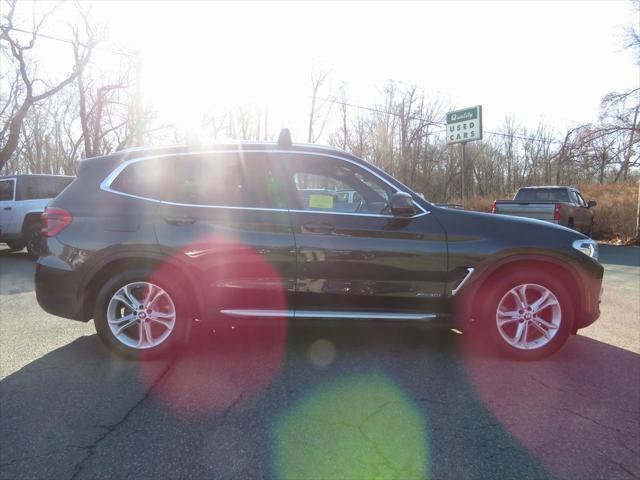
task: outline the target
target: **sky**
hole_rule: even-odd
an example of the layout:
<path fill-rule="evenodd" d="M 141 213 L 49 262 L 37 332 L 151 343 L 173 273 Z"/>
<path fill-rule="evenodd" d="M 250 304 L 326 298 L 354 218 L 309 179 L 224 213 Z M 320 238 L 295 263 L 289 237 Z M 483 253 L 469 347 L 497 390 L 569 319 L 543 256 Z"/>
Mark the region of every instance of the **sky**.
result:
<path fill-rule="evenodd" d="M 304 136 L 309 108 L 312 70 L 330 70 L 331 87 L 346 83 L 350 103 L 373 107 L 385 82 L 393 80 L 421 87 L 429 99 L 438 98 L 453 108 L 482 104 L 485 129 L 498 129 L 507 114 L 515 117 L 521 125 L 533 127 L 542 120 L 560 131 L 577 123 L 596 121 L 601 98 L 609 92 L 627 89 L 640 84 L 640 72 L 630 52 L 622 48 L 624 28 L 640 21 L 630 1 L 565 1 L 331 2 L 204 2 L 145 1 L 131 2 L 102 0 L 94 4 L 92 13 L 109 31 L 109 41 L 104 47 L 102 64 L 107 70 L 116 63 L 108 49 L 114 45 L 132 51 L 137 49 L 142 55 L 144 99 L 165 117 L 185 129 L 194 128 L 203 114 L 236 105 L 255 105 L 269 108 L 270 127 L 290 126 L 297 137 Z M 69 26 L 63 21 L 52 23 L 46 32 L 68 37 Z"/>

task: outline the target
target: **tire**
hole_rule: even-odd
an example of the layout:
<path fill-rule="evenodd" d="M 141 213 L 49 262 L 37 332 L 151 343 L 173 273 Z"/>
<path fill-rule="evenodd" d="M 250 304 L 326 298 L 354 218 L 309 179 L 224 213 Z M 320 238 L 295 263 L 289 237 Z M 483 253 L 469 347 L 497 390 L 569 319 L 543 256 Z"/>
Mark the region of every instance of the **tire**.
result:
<path fill-rule="evenodd" d="M 593 234 L 594 223 L 593 219 L 592 219 L 589 226 L 588 230 L 586 233 L 586 235 L 590 238 L 592 238 Z"/>
<path fill-rule="evenodd" d="M 569 229 L 575 230 L 574 220 L 572 218 L 568 220 L 568 225 L 567 225 Z"/>
<path fill-rule="evenodd" d="M 26 245 L 27 251 L 32 258 L 37 259 L 40 255 L 42 243 L 41 230 L 41 225 L 37 223 L 32 223 L 26 227 L 24 234 L 24 241 Z"/>
<path fill-rule="evenodd" d="M 25 245 L 26 245 L 24 241 L 20 240 L 16 240 L 14 241 L 10 241 L 6 242 L 11 251 L 19 251 L 23 249 L 24 249 Z"/>
<path fill-rule="evenodd" d="M 140 360 L 151 360 L 175 354 L 181 349 L 186 339 L 190 317 L 184 293 L 178 284 L 169 278 L 161 277 L 148 269 L 136 269 L 117 274 L 106 282 L 97 294 L 94 315 L 95 328 L 102 341 L 115 353 L 126 358 Z M 129 307 L 138 306 L 129 299 L 145 301 L 144 297 L 149 294 L 150 285 L 157 290 L 152 290 L 151 297 L 158 296 L 146 305 L 154 308 L 133 310 Z M 148 326 L 144 330 L 142 343 L 140 337 L 140 324 Z M 130 300 L 128 306 L 121 299 Z M 125 295 L 125 287 L 130 295 Z M 157 315 L 157 320 L 151 320 Z"/>
<path fill-rule="evenodd" d="M 570 296 L 560 280 L 548 274 L 532 270 L 519 272 L 511 272 L 499 279 L 491 286 L 482 316 L 484 326 L 489 339 L 498 352 L 511 359 L 523 361 L 539 360 L 552 354 L 564 345 L 573 329 L 574 311 Z M 536 301 L 544 296 L 546 292 L 550 293 L 541 304 L 542 308 L 536 312 Z M 520 304 L 518 298 L 522 299 L 523 285 L 524 287 L 525 305 Z M 533 309 L 527 310 L 525 304 Z M 505 312 L 499 316 L 498 311 Z M 548 335 L 542 334 L 543 329 Z"/>

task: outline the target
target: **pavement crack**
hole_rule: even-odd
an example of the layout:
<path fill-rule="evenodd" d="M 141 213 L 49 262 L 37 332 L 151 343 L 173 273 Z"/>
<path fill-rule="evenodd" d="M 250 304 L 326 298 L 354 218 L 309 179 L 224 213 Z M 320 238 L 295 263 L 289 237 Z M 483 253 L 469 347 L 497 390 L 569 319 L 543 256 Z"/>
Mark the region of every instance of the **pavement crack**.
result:
<path fill-rule="evenodd" d="M 615 437 L 620 446 L 621 446 L 636 456 L 640 457 L 640 452 L 637 451 L 630 447 L 618 437 Z"/>
<path fill-rule="evenodd" d="M 583 419 L 588 421 L 605 429 L 624 435 L 629 434 L 617 428 L 600 422 L 592 418 L 565 407 L 556 407 L 549 405 L 544 405 L 543 408 L 550 408 L 555 410 L 560 411 L 566 412 Z"/>
<path fill-rule="evenodd" d="M 219 423 L 223 425 L 227 418 L 239 403 L 241 403 L 244 398 L 244 395 L 241 391 L 238 395 L 230 405 L 222 412 L 221 413 L 219 417 L 220 418 Z"/>
<path fill-rule="evenodd" d="M 621 463 L 614 460 L 610 460 L 610 462 L 617 466 L 623 471 L 625 472 L 633 478 L 635 479 L 639 479 L 640 477 L 638 475 L 631 471 Z"/>
<path fill-rule="evenodd" d="M 16 458 L 6 462 L 0 464 L 0 470 L 12 465 L 18 463 L 26 461 L 31 461 L 40 458 L 42 458 L 54 455 L 58 455 L 67 451 L 71 449 L 84 449 L 88 447 L 86 447 L 71 445 L 70 446 L 62 449 L 57 449 L 46 453 L 35 455 L 23 457 Z"/>
<path fill-rule="evenodd" d="M 128 420 L 131 415 L 142 403 L 148 399 L 152 391 L 164 378 L 174 364 L 174 362 L 169 362 L 168 364 L 155 381 L 146 391 L 142 397 L 130 408 L 126 412 L 119 421 L 111 425 L 94 424 L 93 428 L 100 428 L 105 431 L 100 435 L 89 445 L 76 448 L 83 448 L 87 450 L 87 454 L 76 464 L 71 480 L 77 479 L 83 469 L 84 465 L 93 455 L 97 446 L 119 427 Z"/>
<path fill-rule="evenodd" d="M 630 410 L 609 405 L 603 405 L 603 402 L 599 401 L 580 392 L 575 390 L 567 389 L 556 386 L 550 385 L 539 378 L 533 374 L 529 374 L 528 377 L 540 385 L 550 390 L 555 391 L 566 393 L 572 395 L 578 396 L 585 399 L 592 401 L 601 405 L 608 409 L 612 410 L 616 410 L 625 413 L 636 414 L 640 413 L 640 410 Z"/>

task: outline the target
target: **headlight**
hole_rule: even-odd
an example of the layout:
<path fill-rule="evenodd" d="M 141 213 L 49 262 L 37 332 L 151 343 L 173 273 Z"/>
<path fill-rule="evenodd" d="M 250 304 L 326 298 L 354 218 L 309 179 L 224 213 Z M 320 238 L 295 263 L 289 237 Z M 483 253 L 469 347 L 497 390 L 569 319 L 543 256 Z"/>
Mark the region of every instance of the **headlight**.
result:
<path fill-rule="evenodd" d="M 573 242 L 573 247 L 588 256 L 598 261 L 598 246 L 597 242 L 591 239 L 578 239 Z"/>

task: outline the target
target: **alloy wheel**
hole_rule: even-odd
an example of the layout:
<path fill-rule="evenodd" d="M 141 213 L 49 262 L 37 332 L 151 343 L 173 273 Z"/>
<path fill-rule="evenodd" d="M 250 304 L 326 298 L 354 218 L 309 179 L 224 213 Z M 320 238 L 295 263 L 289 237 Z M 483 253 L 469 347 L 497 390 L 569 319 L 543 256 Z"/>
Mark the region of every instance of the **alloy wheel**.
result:
<path fill-rule="evenodd" d="M 496 313 L 496 323 L 501 337 L 512 347 L 522 350 L 531 350 L 543 347 L 549 343 L 557 333 L 560 327 L 562 319 L 562 311 L 560 303 L 552 291 L 542 285 L 534 284 L 520 284 L 510 289 L 500 300 Z"/>
<path fill-rule="evenodd" d="M 176 312 L 174 303 L 169 294 L 159 286 L 149 282 L 134 282 L 126 285 L 117 290 L 112 296 L 107 308 L 107 321 L 109 328 L 116 339 L 123 344 L 134 349 L 147 349 L 156 347 L 165 341 L 171 334 L 174 329 L 176 320 Z"/>

